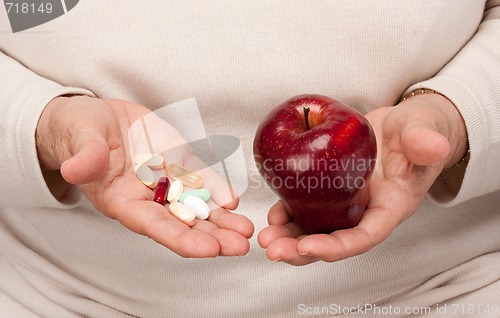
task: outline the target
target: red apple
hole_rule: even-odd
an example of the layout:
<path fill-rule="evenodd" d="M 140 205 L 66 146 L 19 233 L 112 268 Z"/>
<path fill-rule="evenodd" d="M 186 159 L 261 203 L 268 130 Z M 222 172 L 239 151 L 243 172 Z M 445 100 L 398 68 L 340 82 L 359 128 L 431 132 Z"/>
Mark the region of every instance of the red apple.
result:
<path fill-rule="evenodd" d="M 289 214 L 308 234 L 319 233 L 330 233 L 336 230 L 354 227 L 359 223 L 369 201 L 369 180 L 374 169 L 377 151 L 375 134 L 370 124 L 362 114 L 340 102 L 328 97 L 319 95 L 301 95 L 289 99 L 272 110 L 259 126 L 255 136 L 253 150 L 258 169 L 276 194 L 281 198 Z"/>

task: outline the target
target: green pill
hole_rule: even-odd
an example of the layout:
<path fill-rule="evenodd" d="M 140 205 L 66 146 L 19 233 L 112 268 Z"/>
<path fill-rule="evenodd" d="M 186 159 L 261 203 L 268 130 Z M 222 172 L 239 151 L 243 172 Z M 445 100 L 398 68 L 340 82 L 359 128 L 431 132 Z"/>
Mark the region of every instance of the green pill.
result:
<path fill-rule="evenodd" d="M 194 190 L 185 192 L 181 194 L 178 201 L 184 204 L 184 200 L 188 197 L 190 196 L 194 196 L 198 197 L 204 201 L 206 201 L 210 199 L 210 194 L 209 190 L 205 188 L 201 188 L 201 189 Z"/>

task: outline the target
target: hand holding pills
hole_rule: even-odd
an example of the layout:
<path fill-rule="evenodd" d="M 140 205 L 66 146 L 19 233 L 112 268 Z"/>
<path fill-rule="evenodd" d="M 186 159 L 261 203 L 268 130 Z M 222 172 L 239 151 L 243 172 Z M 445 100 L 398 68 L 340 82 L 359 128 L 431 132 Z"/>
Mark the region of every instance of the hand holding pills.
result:
<path fill-rule="evenodd" d="M 64 200 L 70 183 L 76 185 L 94 207 L 108 217 L 115 219 L 132 231 L 147 236 L 183 257 L 214 257 L 218 255 L 245 255 L 249 249 L 248 239 L 253 233 L 253 225 L 246 217 L 227 211 L 237 207 L 238 200 L 227 200 L 228 195 L 216 174 L 208 168 L 196 169 L 200 159 L 186 149 L 181 149 L 178 155 L 166 160 L 161 156 L 130 157 L 127 131 L 132 123 L 151 112 L 145 107 L 122 100 L 107 100 L 80 96 L 56 98 L 48 104 L 39 121 L 36 134 L 37 148 L 41 167 L 45 174 L 51 190 L 58 199 Z M 161 142 L 174 147 L 185 142 L 176 130 L 166 122 L 159 119 L 154 123 L 163 133 Z M 187 209 L 198 216 L 194 225 L 181 218 Z M 174 206 L 159 204 L 163 199 L 168 200 L 169 195 L 174 197 Z M 184 191 L 170 194 L 180 182 Z M 167 179 L 165 172 L 179 177 Z M 157 171 L 163 171 L 163 175 L 157 176 Z M 183 168 L 196 173 L 187 173 Z"/>
<path fill-rule="evenodd" d="M 203 184 L 203 180 L 201 176 L 193 172 L 189 171 L 183 167 L 173 163 L 165 167 L 165 161 L 162 155 L 149 153 L 140 153 L 135 156 L 135 164 L 134 169 L 139 180 L 146 186 L 150 188 L 154 188 L 154 196 L 153 201 L 162 205 L 169 202 L 169 211 L 181 221 L 189 226 L 193 226 L 196 222 L 195 218 L 204 220 L 208 218 L 210 214 L 210 207 L 204 202 L 211 198 L 208 188 L 200 189 Z M 185 186 L 200 190 L 197 191 L 188 191 L 183 193 L 184 187 Z M 165 175 L 158 178 L 154 170 L 163 172 Z M 175 180 L 171 184 L 169 177 Z M 183 200 L 179 201 L 182 194 Z"/>

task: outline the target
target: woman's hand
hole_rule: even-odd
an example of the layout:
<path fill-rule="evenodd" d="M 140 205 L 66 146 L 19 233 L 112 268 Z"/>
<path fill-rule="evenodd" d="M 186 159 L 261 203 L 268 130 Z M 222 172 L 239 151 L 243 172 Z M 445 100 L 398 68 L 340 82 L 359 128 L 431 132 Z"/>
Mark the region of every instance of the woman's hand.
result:
<path fill-rule="evenodd" d="M 204 184 L 211 191 L 213 200 L 210 205 L 215 208 L 208 220 L 200 220 L 191 228 L 181 222 L 169 213 L 168 208 L 152 201 L 153 191 L 142 184 L 133 171 L 129 147 L 128 135 L 131 125 L 139 119 L 151 113 L 146 107 L 120 100 L 104 100 L 90 97 L 77 96 L 73 97 L 59 97 L 50 102 L 41 116 L 36 133 L 38 155 L 43 170 L 47 172 L 60 170 L 59 188 L 63 184 L 76 184 L 94 207 L 105 215 L 118 221 L 130 230 L 149 237 L 180 255 L 186 257 L 214 257 L 218 255 L 244 255 L 248 253 L 249 247 L 248 239 L 253 235 L 253 225 L 246 217 L 231 213 L 225 209 L 235 209 L 239 203 L 237 199 L 228 200 L 227 187 L 220 187 L 220 181 L 214 172 L 207 168 L 198 172 L 204 177 Z M 163 133 L 163 138 L 158 142 L 168 149 L 187 143 L 181 135 L 166 122 L 156 118 L 154 122 Z M 185 166 L 198 165 L 201 160 L 189 151 L 189 147 L 177 147 L 177 153 L 169 160 Z M 181 154 L 178 149 L 186 149 Z"/>
<path fill-rule="evenodd" d="M 370 202 L 359 224 L 351 229 L 339 230 L 329 234 L 306 235 L 285 211 L 283 204 L 279 202 L 270 209 L 268 216 L 269 226 L 260 232 L 258 238 L 260 245 L 265 248 L 268 258 L 274 261 L 279 260 L 295 265 L 303 265 L 320 260 L 331 262 L 343 259 L 366 252 L 386 239 L 398 225 L 414 213 L 423 199 L 425 194 L 444 168 L 451 166 L 463 157 L 467 148 L 467 136 L 462 117 L 451 102 L 440 94 L 428 94 L 416 96 L 406 100 L 396 107 L 384 107 L 366 114 L 376 133 L 378 148 L 377 165 L 370 182 Z"/>

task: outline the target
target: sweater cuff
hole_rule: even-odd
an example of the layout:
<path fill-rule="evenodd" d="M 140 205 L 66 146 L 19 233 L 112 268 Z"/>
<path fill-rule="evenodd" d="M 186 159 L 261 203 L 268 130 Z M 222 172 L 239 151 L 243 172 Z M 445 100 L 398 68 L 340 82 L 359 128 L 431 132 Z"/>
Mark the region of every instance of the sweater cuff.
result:
<path fill-rule="evenodd" d="M 71 208 L 79 204 L 83 197 L 76 186 L 70 186 L 59 200 L 52 194 L 42 172 L 37 154 L 35 135 L 39 119 L 46 105 L 57 96 L 72 94 L 89 95 L 93 96 L 92 92 L 82 89 L 65 87 L 30 73 L 29 78 L 25 77 L 21 87 L 18 82 L 17 87 L 10 87 L 11 91 L 2 91 L 0 96 L 7 96 L 15 94 L 12 98 L 7 98 L 8 104 L 3 112 L 6 117 L 2 119 L 2 131 L 7 131 L 8 135 L 0 141 L 1 148 L 8 153 L 1 159 L 0 172 L 3 180 L 9 180 L 8 184 L 1 185 L 2 190 L 0 194 L 0 205 L 10 207 L 36 208 L 41 207 L 62 208 L 66 209 Z"/>

